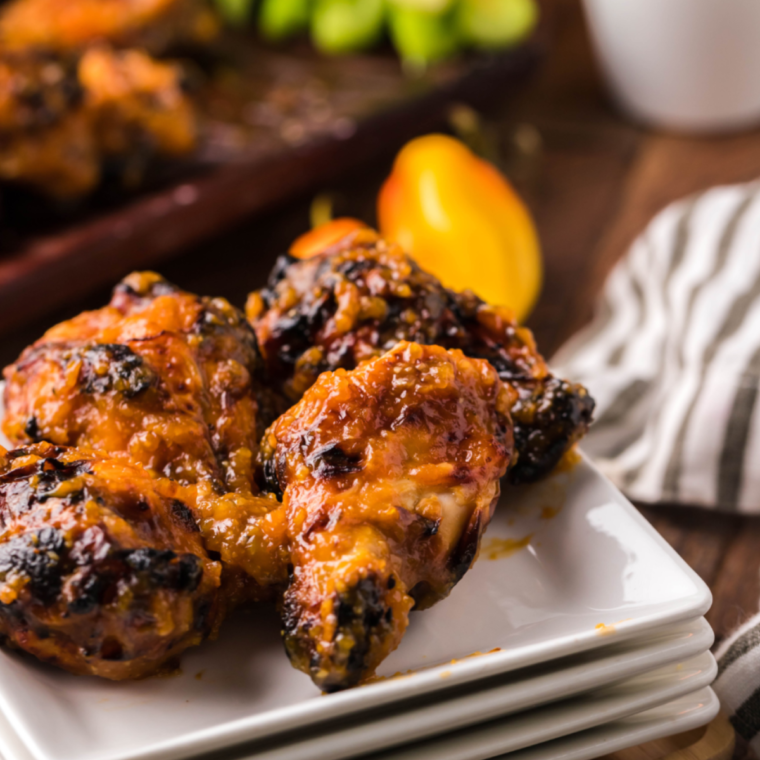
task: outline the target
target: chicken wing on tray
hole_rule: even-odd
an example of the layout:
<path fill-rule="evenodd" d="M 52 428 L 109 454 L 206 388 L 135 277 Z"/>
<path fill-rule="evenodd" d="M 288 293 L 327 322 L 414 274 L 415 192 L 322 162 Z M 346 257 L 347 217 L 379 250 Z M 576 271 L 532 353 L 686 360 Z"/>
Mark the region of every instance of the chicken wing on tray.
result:
<path fill-rule="evenodd" d="M 471 292 L 458 293 L 444 288 L 436 278 L 420 269 L 398 246 L 388 243 L 366 228 L 350 234 L 344 241 L 303 262 L 283 256 L 272 274 L 268 288 L 250 296 L 247 310 L 271 377 L 289 398 L 297 401 L 323 371 L 340 367 L 351 368 L 392 348 L 400 339 L 461 349 L 467 356 L 487 359 L 518 394 L 512 409 L 516 455 L 510 474 L 511 482 L 532 482 L 551 471 L 568 448 L 588 430 L 595 404 L 584 388 L 553 376 L 537 350 L 530 331 L 517 325 L 508 309 L 489 306 Z"/>
<path fill-rule="evenodd" d="M 62 52 L 78 51 L 93 43 L 107 42 L 120 47 L 141 47 L 157 55 L 173 45 L 188 43 L 206 43 L 217 34 L 217 22 L 205 3 L 200 0 L 12 0 L 0 7 L 0 51 L 42 49 Z"/>
<path fill-rule="evenodd" d="M 223 609 L 219 596 L 221 566 L 207 557 L 188 506 L 194 496 L 180 485 L 164 479 L 155 480 L 140 467 L 87 452 L 42 443 L 8 453 L 0 448 L 0 635 L 11 644 L 74 673 L 97 675 L 112 679 L 136 678 L 152 673 L 188 647 L 197 644 L 218 626 Z"/>
<path fill-rule="evenodd" d="M 240 593 L 264 597 L 287 578 L 276 500 L 255 495 L 254 462 L 262 432 L 275 416 L 272 397 L 260 383 L 261 365 L 254 334 L 241 313 L 223 299 L 202 298 L 183 292 L 151 272 L 128 276 L 115 290 L 111 305 L 55 326 L 4 372 L 6 380 L 4 433 L 15 446 L 44 440 L 62 446 L 84 446 L 140 465 L 153 473 L 196 488 L 198 498 L 193 510 L 207 549 L 220 555 L 226 569 L 256 581 Z"/>
<path fill-rule="evenodd" d="M 69 198 L 85 194 L 98 184 L 105 170 L 119 175 L 125 184 L 135 184 L 142 176 L 150 162 L 157 157 L 174 157 L 187 154 L 195 148 L 197 128 L 194 107 L 183 90 L 181 72 L 175 65 L 154 61 L 146 54 L 135 50 L 115 51 L 105 47 L 93 47 L 80 56 L 29 51 L 16 53 L 4 51 L 0 44 L 0 180 L 31 186 L 52 197 Z"/>
<path fill-rule="evenodd" d="M 249 312 L 265 353 L 262 361 L 253 327 L 227 301 L 189 295 L 151 273 L 130 275 L 116 288 L 110 305 L 56 326 L 6 370 L 4 434 L 16 445 L 33 447 L 2 455 L 0 502 L 10 504 L 6 535 L 0 534 L 0 627 L 20 647 L 71 670 L 119 678 L 144 673 L 213 629 L 226 610 L 247 599 L 281 598 L 285 644 L 292 662 L 327 692 L 347 688 L 368 677 L 402 638 L 411 608 L 424 608 L 445 597 L 473 562 L 498 496 L 500 480 L 511 466 L 512 481 L 532 480 L 547 472 L 588 426 L 594 404 L 583 388 L 552 377 L 527 332 L 515 324 L 505 310 L 489 307 L 470 293 L 454 294 L 374 233 L 364 230 L 318 257 L 280 267 L 266 291 L 250 296 Z M 113 592 L 97 592 L 94 606 L 81 602 L 90 617 L 74 618 L 66 605 L 79 605 L 79 590 L 109 588 L 134 584 L 136 604 L 174 620 L 178 633 L 170 643 L 149 627 L 131 642 L 130 621 L 110 606 Z M 189 598 L 207 587 L 174 579 L 193 555 L 206 568 L 206 553 L 223 568 L 219 591 L 203 593 L 215 612 L 189 617 Z M 111 532 L 105 557 L 120 558 L 101 566 L 79 544 L 103 525 Z M 273 420 L 286 403 L 266 387 L 271 382 L 297 404 Z M 147 529 L 137 507 L 143 490 L 153 518 Z M 96 649 L 82 650 L 82 636 L 97 624 Z M 176 503 L 188 537 L 172 523 Z M 24 517 L 14 498 L 34 506 Z M 96 462 L 91 449 L 112 457 Z M 82 453 L 64 451 L 63 446 L 85 447 Z M 143 470 L 158 480 L 138 479 Z"/>
<path fill-rule="evenodd" d="M 351 372 L 327 373 L 265 433 L 260 458 L 265 496 L 252 494 L 249 450 L 234 419 L 215 409 L 215 391 L 221 390 L 227 412 L 238 406 L 243 423 L 255 429 L 249 388 L 253 369 L 214 368 L 220 354 L 243 357 L 231 336 L 246 329 L 223 305 L 179 293 L 162 281 L 145 275 L 130 279 L 117 290 L 112 306 L 57 327 L 6 372 L 8 415 L 4 430 L 15 442 L 45 437 L 109 452 L 109 458 L 44 442 L 0 454 L 0 630 L 14 645 L 68 670 L 119 679 L 147 674 L 212 631 L 241 596 L 236 584 L 219 583 L 220 565 L 208 559 L 206 550 L 217 551 L 224 571 L 250 572 L 259 589 L 286 594 L 282 603 L 286 648 L 293 662 L 328 692 L 351 686 L 366 678 L 401 640 L 411 607 L 425 608 L 445 596 L 473 563 L 512 453 L 511 407 L 515 393 L 486 361 L 467 359 L 461 352 L 407 343 Z M 169 443 L 166 448 L 142 445 L 158 434 Z M 228 466 L 245 449 L 240 468 Z M 181 346 L 194 343 L 195 359 Z M 186 456 L 172 446 L 180 443 L 189 449 Z M 220 494 L 203 490 L 210 480 Z M 151 470 L 174 478 L 151 478 Z"/>
<path fill-rule="evenodd" d="M 496 372 L 486 361 L 468 359 L 459 351 L 402 342 L 390 352 L 349 372 L 324 373 L 293 408 L 281 416 L 264 437 L 261 454 L 267 487 L 281 495 L 288 522 L 288 540 L 292 572 L 283 607 L 285 645 L 292 662 L 327 692 L 349 687 L 371 674 L 386 655 L 396 648 L 406 628 L 411 607 L 424 608 L 445 597 L 474 561 L 482 534 L 490 519 L 512 451 L 512 429 L 508 411 L 514 400 L 514 391 L 500 381 Z"/>

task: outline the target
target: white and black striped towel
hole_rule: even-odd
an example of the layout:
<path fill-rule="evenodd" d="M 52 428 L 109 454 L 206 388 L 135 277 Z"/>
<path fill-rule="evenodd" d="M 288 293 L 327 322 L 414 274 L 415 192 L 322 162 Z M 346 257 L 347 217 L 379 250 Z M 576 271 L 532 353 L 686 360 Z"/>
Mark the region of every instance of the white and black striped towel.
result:
<path fill-rule="evenodd" d="M 722 644 L 716 654 L 719 664 L 718 678 L 714 686 L 720 698 L 724 712 L 729 715 L 737 733 L 753 752 L 756 757 L 760 757 L 760 616 L 756 616 L 734 633 L 732 637 Z"/>
<path fill-rule="evenodd" d="M 609 477 L 633 500 L 649 503 L 683 503 L 760 514 L 760 402 L 757 395 L 760 376 L 760 183 L 749 185 L 717 188 L 666 208 L 653 221 L 608 278 L 595 321 L 561 350 L 554 362 L 561 374 L 585 383 L 597 401 L 596 421 L 583 445 Z"/>
<path fill-rule="evenodd" d="M 554 362 L 560 374 L 584 382 L 598 402 L 596 421 L 583 445 L 605 472 L 631 498 L 640 502 L 687 504 L 745 513 L 760 513 L 760 182 L 747 185 L 716 188 L 668 207 L 656 217 L 609 276 L 593 323 L 563 347 Z M 716 689 L 738 732 L 760 758 L 760 614 L 735 633 L 718 651 L 720 669 Z"/>

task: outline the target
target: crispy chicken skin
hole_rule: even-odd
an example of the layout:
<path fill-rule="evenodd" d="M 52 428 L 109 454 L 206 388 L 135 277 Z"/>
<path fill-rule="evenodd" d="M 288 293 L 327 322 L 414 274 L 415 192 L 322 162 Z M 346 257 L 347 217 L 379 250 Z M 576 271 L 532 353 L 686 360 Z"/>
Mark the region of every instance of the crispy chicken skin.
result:
<path fill-rule="evenodd" d="M 420 269 L 398 246 L 385 241 L 372 230 L 364 229 L 350 234 L 344 241 L 305 262 L 282 256 L 271 276 L 268 288 L 250 295 L 246 312 L 256 332 L 270 376 L 290 399 L 298 400 L 324 370 L 353 367 L 392 348 L 401 339 L 461 349 L 467 356 L 487 359 L 518 394 L 511 411 L 514 428 L 516 455 L 509 477 L 515 483 L 535 481 L 552 470 L 565 452 L 586 433 L 595 404 L 584 388 L 553 376 L 536 348 L 531 331 L 517 325 L 508 309 L 489 306 L 471 292 L 456 293 L 443 287 L 436 278 Z"/>
<path fill-rule="evenodd" d="M 39 53 L 14 55 L 0 52 L 0 180 L 31 186 L 53 197 L 67 198 L 87 192 L 97 184 L 100 174 L 98 151 L 83 104 L 83 93 L 78 74 L 78 60 Z"/>
<path fill-rule="evenodd" d="M 241 313 L 223 299 L 202 298 L 182 291 L 153 273 L 130 274 L 115 290 L 110 306 L 80 315 L 51 329 L 4 372 L 6 380 L 4 433 L 15 446 L 43 440 L 60 445 L 88 447 L 141 465 L 150 472 L 196 488 L 198 497 L 194 512 L 208 550 L 219 553 L 227 570 L 238 568 L 259 585 L 249 592 L 256 597 L 288 577 L 281 547 L 284 527 L 271 513 L 277 501 L 256 495 L 254 468 L 259 438 L 275 416 L 270 395 L 259 381 L 261 365 L 254 334 Z"/>
<path fill-rule="evenodd" d="M 79 56 L 28 51 L 16 53 L 4 51 L 0 44 L 0 180 L 31 186 L 52 197 L 64 199 L 86 194 L 99 183 L 106 168 L 119 175 L 124 184 L 133 185 L 139 182 L 151 161 L 158 157 L 184 156 L 194 149 L 197 139 L 197 120 L 193 105 L 183 90 L 181 71 L 176 65 L 158 62 L 137 50 L 115 51 L 106 47 L 92 47 Z"/>
<path fill-rule="evenodd" d="M 425 608 L 446 596 L 475 560 L 481 536 L 489 522 L 512 452 L 512 430 L 509 415 L 515 392 L 500 381 L 495 370 L 486 361 L 467 359 L 461 352 L 403 342 L 386 354 L 348 372 L 342 369 L 322 375 L 297 404 L 278 419 L 263 438 L 261 456 L 267 487 L 283 496 L 292 571 L 283 606 L 285 646 L 292 662 L 326 692 L 350 687 L 373 673 L 380 662 L 398 645 L 407 626 L 410 608 Z"/>
<path fill-rule="evenodd" d="M 48 49 L 63 52 L 76 51 L 94 43 L 107 42 L 121 47 L 136 46 L 157 54 L 178 43 L 208 43 L 218 32 L 216 20 L 202 0 L 12 0 L 0 8 L 0 50 Z"/>
<path fill-rule="evenodd" d="M 85 94 L 85 102 L 91 117 L 96 141 L 103 154 L 109 156 L 123 156 L 140 149 L 164 155 L 182 155 L 193 149 L 196 138 L 195 116 L 193 106 L 183 91 L 181 70 L 175 65 L 156 61 L 142 52 L 135 50 L 115 51 L 101 47 L 88 49 L 79 62 L 79 79 Z"/>
<path fill-rule="evenodd" d="M 77 58 L 42 53 L 19 55 L 9 54 L 5 51 L 0 59 L 0 135 L 9 132 L 44 128 L 66 116 L 81 100 L 82 93 L 77 74 Z"/>
<path fill-rule="evenodd" d="M 9 452 L 0 449 L 0 634 L 8 643 L 73 673 L 95 675 L 116 680 L 141 677 L 151 673 L 216 630 L 223 609 L 219 599 L 220 565 L 208 558 L 188 505 L 194 496 L 185 488 L 165 479 L 154 479 L 140 467 L 85 451 L 41 443 Z"/>
<path fill-rule="evenodd" d="M 2 427 L 6 435 L 16 446 L 43 439 L 61 445 L 86 446 L 111 453 L 127 455 L 152 472 L 188 485 L 209 478 L 217 487 L 250 491 L 258 439 L 264 429 L 258 417 L 257 380 L 261 368 L 254 335 L 239 312 L 223 299 L 214 299 L 187 294 L 151 272 L 132 274 L 116 287 L 110 304 L 100 310 L 84 313 L 51 329 L 5 371 L 7 414 Z"/>
<path fill-rule="evenodd" d="M 282 403 L 267 390 L 254 330 L 227 301 L 187 294 L 151 272 L 128 276 L 115 290 L 110 305 L 53 327 L 6 370 L 4 435 L 20 450 L 0 453 L 0 512 L 7 532 L 0 539 L 0 630 L 13 644 L 69 670 L 117 679 L 144 676 L 216 628 L 227 609 L 251 599 L 281 598 L 286 649 L 292 661 L 326 691 L 347 688 L 368 677 L 402 638 L 411 608 L 424 608 L 445 597 L 474 561 L 514 450 L 511 416 L 518 395 L 489 362 L 433 345 L 397 341 L 392 350 L 353 369 L 325 373 L 260 437 Z"/>

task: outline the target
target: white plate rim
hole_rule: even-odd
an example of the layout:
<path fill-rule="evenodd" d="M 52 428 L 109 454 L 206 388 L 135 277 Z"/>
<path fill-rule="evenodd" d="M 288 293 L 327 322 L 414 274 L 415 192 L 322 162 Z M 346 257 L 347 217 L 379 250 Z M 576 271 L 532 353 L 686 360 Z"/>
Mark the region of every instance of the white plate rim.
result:
<path fill-rule="evenodd" d="M 610 752 L 664 736 L 703 726 L 718 714 L 719 702 L 710 686 L 704 686 L 670 700 L 659 698 L 657 707 L 651 706 L 642 711 L 631 712 L 625 717 L 531 746 L 507 755 L 499 754 L 497 758 L 508 757 L 512 760 L 588 760 Z M 4 716 L 0 716 L 0 751 L 2 760 L 31 760 L 31 755 L 19 739 Z M 478 727 L 467 729 L 472 736 L 473 747 L 478 745 Z M 237 755 L 234 760 L 254 760 L 251 756 Z M 381 753 L 375 760 L 381 760 L 393 756 Z M 487 752 L 480 757 L 497 757 L 491 752 Z M 423 756 L 417 760 L 429 760 Z"/>
<path fill-rule="evenodd" d="M 493 760 L 580 760 L 592 760 L 631 747 L 705 726 L 717 716 L 720 710 L 720 701 L 711 687 L 705 688 L 674 701 L 615 722 L 593 728 L 539 745 L 495 758 Z"/>
<path fill-rule="evenodd" d="M 711 655 L 706 656 L 714 637 L 707 622 L 703 618 L 681 629 L 682 635 L 689 630 L 681 646 L 670 648 L 654 642 L 619 654 L 613 651 L 600 654 L 599 660 L 588 664 L 576 664 L 571 661 L 560 673 L 545 673 L 524 681 L 512 681 L 440 700 L 414 708 L 369 720 L 332 732 L 289 743 L 272 753 L 265 751 L 255 756 L 265 760 L 346 760 L 370 752 L 398 750 L 408 744 L 432 739 L 440 733 L 463 730 L 498 719 L 518 718 L 527 713 L 573 697 L 582 697 L 607 688 L 620 686 L 657 672 L 667 672 L 670 679 L 702 660 L 704 669 L 697 679 L 699 685 L 711 681 L 714 674 L 714 661 Z M 605 673 L 605 664 L 618 668 L 616 676 Z M 643 654 L 646 663 L 634 661 Z M 684 685 L 684 689 L 697 688 Z"/>
<path fill-rule="evenodd" d="M 717 674 L 717 663 L 710 652 L 705 652 L 677 666 L 669 666 L 585 695 L 474 726 L 446 735 L 437 737 L 405 747 L 397 747 L 367 756 L 368 760 L 483 760 L 519 750 L 606 724 L 649 710 L 709 686 Z M 286 755 L 279 756 L 263 754 L 260 760 L 285 760 Z M 481 753 L 474 745 L 475 741 L 489 750 Z"/>

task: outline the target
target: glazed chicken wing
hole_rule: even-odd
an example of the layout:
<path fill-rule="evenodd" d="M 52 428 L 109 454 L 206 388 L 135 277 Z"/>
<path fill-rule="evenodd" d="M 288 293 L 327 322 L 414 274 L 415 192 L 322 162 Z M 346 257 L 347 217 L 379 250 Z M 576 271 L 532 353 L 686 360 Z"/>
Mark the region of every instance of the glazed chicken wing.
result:
<path fill-rule="evenodd" d="M 137 50 L 116 51 L 103 47 L 93 47 L 80 56 L 38 52 L 0 53 L 0 180 L 31 186 L 48 195 L 59 198 L 75 197 L 87 193 L 98 184 L 106 167 L 130 186 L 139 182 L 151 161 L 158 157 L 174 157 L 188 154 L 196 146 L 197 126 L 194 108 L 182 87 L 182 73 L 176 65 L 158 62 Z"/>
<path fill-rule="evenodd" d="M 461 349 L 467 356 L 487 359 L 518 393 L 511 411 L 514 427 L 516 457 L 509 475 L 512 482 L 534 481 L 551 471 L 568 448 L 587 431 L 595 404 L 584 388 L 553 376 L 538 352 L 530 331 L 517 325 L 508 309 L 489 306 L 470 292 L 457 293 L 443 287 L 436 278 L 420 269 L 398 246 L 388 243 L 371 230 L 357 230 L 339 244 L 304 262 L 284 256 L 273 272 L 268 288 L 250 296 L 246 312 L 257 334 L 267 368 L 284 394 L 297 401 L 324 370 L 351 368 L 394 347 L 401 339 Z"/>
<path fill-rule="evenodd" d="M 219 599 L 220 565 L 208 559 L 188 505 L 194 497 L 188 489 L 166 479 L 154 479 L 141 468 L 89 452 L 43 443 L 9 452 L 0 449 L 0 633 L 5 640 L 45 661 L 78 674 L 90 674 L 118 680 L 151 674 L 188 647 L 197 644 L 217 628 L 223 607 Z"/>
<path fill-rule="evenodd" d="M 137 46 L 158 54 L 177 43 L 206 43 L 216 35 L 217 23 L 203 0 L 12 0 L 0 8 L 0 50 L 46 49 L 63 52 L 77 51 L 93 43 L 106 42 L 119 46 Z"/>
<path fill-rule="evenodd" d="M 0 52 L 0 180 L 34 187 L 54 197 L 65 198 L 87 192 L 97 184 L 100 175 L 99 154 L 82 104 L 83 94 L 78 75 L 78 60 L 37 53 L 14 55 Z"/>
<path fill-rule="evenodd" d="M 392 351 L 349 372 L 323 373 L 298 404 L 280 417 L 264 436 L 261 455 L 267 487 L 283 496 L 292 572 L 283 607 L 285 645 L 292 662 L 326 692 L 346 688 L 371 675 L 385 656 L 397 647 L 406 628 L 411 607 L 424 608 L 445 597 L 474 561 L 482 534 L 490 519 L 512 452 L 512 430 L 509 414 L 515 395 L 486 361 L 468 359 L 459 351 L 401 342 Z"/>
<path fill-rule="evenodd" d="M 17 446 L 43 440 L 64 446 L 83 446 L 139 464 L 151 472 L 197 488 L 199 498 L 194 510 L 208 550 L 220 553 L 227 569 L 240 568 L 260 585 L 256 595 L 286 579 L 286 564 L 281 558 L 282 526 L 267 515 L 277 506 L 276 501 L 255 495 L 254 466 L 260 435 L 275 416 L 271 398 L 259 381 L 261 367 L 254 334 L 241 313 L 223 299 L 202 298 L 183 292 L 153 273 L 129 275 L 115 290 L 111 305 L 55 326 L 6 370 L 4 434 Z"/>

